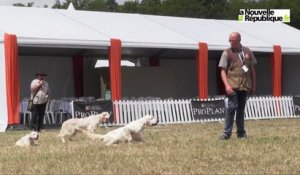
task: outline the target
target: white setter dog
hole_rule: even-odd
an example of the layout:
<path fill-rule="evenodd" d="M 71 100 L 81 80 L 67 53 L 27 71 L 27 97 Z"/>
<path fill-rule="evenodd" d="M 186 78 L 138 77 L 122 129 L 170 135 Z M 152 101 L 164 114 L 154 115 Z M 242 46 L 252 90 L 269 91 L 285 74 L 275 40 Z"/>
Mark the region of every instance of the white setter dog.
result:
<path fill-rule="evenodd" d="M 158 120 L 157 118 L 150 115 L 145 115 L 145 116 L 135 121 L 131 122 L 126 125 L 122 127 L 111 131 L 104 135 L 98 135 L 97 137 L 107 145 L 111 145 L 113 144 L 129 142 L 134 141 L 141 141 L 142 139 L 141 133 L 143 130 L 145 126 L 153 126 L 158 124 Z"/>
<path fill-rule="evenodd" d="M 15 145 L 17 146 L 24 147 L 33 146 L 37 145 L 37 141 L 39 137 L 38 133 L 34 131 L 24 136 L 17 141 Z"/>
<path fill-rule="evenodd" d="M 75 136 L 77 132 L 82 132 L 86 134 L 89 137 L 93 138 L 95 130 L 99 127 L 100 123 L 104 123 L 110 118 L 110 114 L 107 112 L 102 112 L 101 114 L 93 115 L 90 116 L 85 118 L 73 118 L 65 121 L 62 125 L 61 130 L 58 136 L 59 137 L 60 137 L 63 143 L 66 143 L 66 139 L 71 140 Z"/>

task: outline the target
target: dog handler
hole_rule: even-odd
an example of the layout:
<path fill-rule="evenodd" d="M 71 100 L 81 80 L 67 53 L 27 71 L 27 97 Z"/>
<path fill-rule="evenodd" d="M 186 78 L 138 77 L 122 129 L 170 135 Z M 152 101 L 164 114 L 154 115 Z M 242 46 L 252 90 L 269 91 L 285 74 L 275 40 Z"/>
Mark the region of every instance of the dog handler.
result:
<path fill-rule="evenodd" d="M 237 131 L 236 133 L 238 138 L 247 138 L 246 132 L 244 128 L 244 111 L 247 98 L 247 94 L 253 94 L 256 89 L 256 74 L 254 66 L 257 62 L 255 57 L 250 49 L 246 47 L 241 45 L 241 36 L 239 32 L 234 32 L 229 35 L 229 40 L 231 47 L 225 50 L 222 55 L 219 63 L 219 67 L 221 70 L 221 78 L 225 87 L 227 98 L 228 96 L 228 103 L 227 110 L 225 118 L 225 122 L 224 133 L 220 136 L 219 140 L 228 140 L 231 136 L 234 120 L 235 112 L 236 114 L 236 121 Z"/>
<path fill-rule="evenodd" d="M 32 110 L 32 116 L 31 120 L 30 125 L 31 130 L 35 131 L 40 132 L 43 127 L 43 123 L 46 107 L 48 100 L 50 92 L 49 86 L 47 82 L 44 80 L 46 75 L 44 72 L 45 71 L 41 71 L 35 74 L 37 78 L 32 81 L 31 84 L 30 88 L 31 92 L 31 99 L 34 95 L 33 103 Z M 34 94 L 35 94 L 36 94 L 35 97 Z"/>

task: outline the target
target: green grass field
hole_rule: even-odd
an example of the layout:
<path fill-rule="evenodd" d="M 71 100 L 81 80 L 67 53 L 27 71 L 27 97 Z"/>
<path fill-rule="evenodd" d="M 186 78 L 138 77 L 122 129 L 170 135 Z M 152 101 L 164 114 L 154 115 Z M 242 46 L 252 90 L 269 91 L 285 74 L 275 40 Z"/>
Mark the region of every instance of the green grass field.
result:
<path fill-rule="evenodd" d="M 27 130 L 9 131 L 0 134 L 0 174 L 118 174 L 273 174 L 300 174 L 300 119 L 276 119 L 268 120 L 246 121 L 246 127 L 248 135 L 248 139 L 238 140 L 235 135 L 228 141 L 219 141 L 218 138 L 223 129 L 223 123 L 160 125 L 150 128 L 146 128 L 143 133 L 144 141 L 137 143 L 116 145 L 108 147 L 102 144 L 98 141 L 85 138 L 82 134 L 78 134 L 71 143 L 63 144 L 56 136 L 60 130 L 54 129 L 45 130 L 41 133 L 38 146 L 27 148 L 14 147 L 15 141 L 31 131 Z M 115 128 L 99 128 L 96 133 L 105 133 Z"/>

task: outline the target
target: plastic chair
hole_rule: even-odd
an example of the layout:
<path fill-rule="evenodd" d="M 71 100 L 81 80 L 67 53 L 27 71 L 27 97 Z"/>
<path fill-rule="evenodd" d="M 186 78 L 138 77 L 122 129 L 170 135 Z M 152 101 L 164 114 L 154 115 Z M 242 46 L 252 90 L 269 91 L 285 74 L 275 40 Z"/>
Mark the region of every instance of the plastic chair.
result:
<path fill-rule="evenodd" d="M 26 122 L 27 120 L 29 125 L 32 115 L 31 111 L 28 111 L 27 108 L 28 101 L 22 101 L 20 104 L 20 109 L 21 115 L 23 119 L 23 124 L 25 127 L 27 122 Z"/>
<path fill-rule="evenodd" d="M 47 124 L 47 120 L 49 124 L 55 124 L 55 102 L 57 101 L 53 100 L 49 100 L 46 106 L 46 108 L 44 120 L 44 124 Z"/>
<path fill-rule="evenodd" d="M 59 100 L 57 100 L 55 106 L 56 106 L 55 109 L 56 109 L 55 112 L 56 110 L 55 117 L 55 121 L 58 121 L 58 123 L 62 124 L 64 120 L 68 119 L 69 114 L 70 115 L 66 110 L 69 104 L 67 101 Z"/>

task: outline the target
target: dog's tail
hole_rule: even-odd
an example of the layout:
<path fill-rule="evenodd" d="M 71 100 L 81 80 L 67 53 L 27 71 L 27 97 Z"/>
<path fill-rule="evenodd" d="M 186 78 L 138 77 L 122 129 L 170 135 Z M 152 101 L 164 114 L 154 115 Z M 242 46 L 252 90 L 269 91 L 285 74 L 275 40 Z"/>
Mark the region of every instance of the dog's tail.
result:
<path fill-rule="evenodd" d="M 65 131 L 67 127 L 66 126 L 66 122 L 64 122 L 61 127 L 60 132 L 57 136 L 58 137 L 63 137 L 66 131 Z"/>
<path fill-rule="evenodd" d="M 59 134 L 58 133 L 57 137 L 62 137 L 63 135 L 63 131 L 61 130 Z"/>
<path fill-rule="evenodd" d="M 104 139 L 104 135 L 96 134 L 88 132 L 86 132 L 86 134 L 89 138 L 94 139 L 98 139 L 102 141 Z"/>

